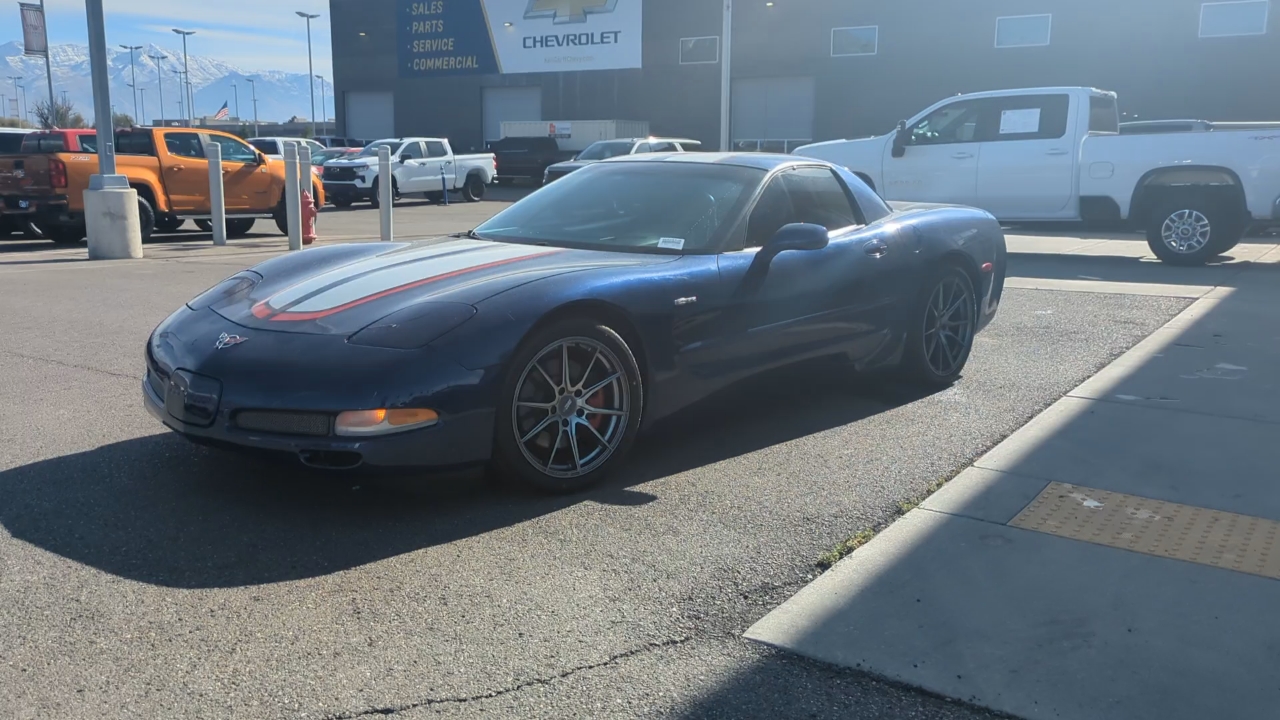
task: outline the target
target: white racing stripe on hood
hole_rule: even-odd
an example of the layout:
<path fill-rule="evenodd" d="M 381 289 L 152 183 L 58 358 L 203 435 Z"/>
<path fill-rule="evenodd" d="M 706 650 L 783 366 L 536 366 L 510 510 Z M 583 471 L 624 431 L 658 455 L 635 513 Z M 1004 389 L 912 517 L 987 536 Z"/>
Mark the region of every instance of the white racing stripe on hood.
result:
<path fill-rule="evenodd" d="M 450 241 L 423 246 L 407 246 L 338 267 L 307 279 L 281 291 L 268 299 L 268 305 L 275 310 L 280 310 L 297 301 L 330 285 L 340 283 L 345 279 L 364 273 L 371 272 L 408 262 L 422 276 L 430 272 L 416 263 L 450 253 L 470 254 L 463 251 L 495 246 L 491 242 L 469 239 L 459 239 Z"/>
<path fill-rule="evenodd" d="M 286 309 L 294 313 L 322 312 L 358 300 L 421 280 L 482 266 L 497 262 L 506 262 L 555 252 L 547 248 L 500 244 L 495 244 L 482 249 L 443 257 L 427 262 L 417 262 L 402 266 L 388 267 L 333 287 Z"/>

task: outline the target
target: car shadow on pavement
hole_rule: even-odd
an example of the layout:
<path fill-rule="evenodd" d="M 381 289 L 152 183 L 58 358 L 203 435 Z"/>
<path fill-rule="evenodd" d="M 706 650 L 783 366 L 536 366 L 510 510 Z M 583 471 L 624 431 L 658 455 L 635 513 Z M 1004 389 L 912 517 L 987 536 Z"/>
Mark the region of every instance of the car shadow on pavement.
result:
<path fill-rule="evenodd" d="M 755 380 L 712 398 L 662 424 L 641 440 L 630 466 L 599 487 L 573 496 L 547 497 L 470 477 L 328 475 L 294 465 L 195 446 L 172 433 L 143 437 L 0 471 L 0 523 L 14 538 L 101 571 L 148 584 L 180 588 L 240 587 L 317 577 L 518 524 L 587 501 L 622 506 L 643 505 L 657 498 L 635 487 L 655 479 L 853 422 L 920 397 L 873 381 L 833 393 L 833 387 L 847 384 L 840 372 L 825 382 L 811 370 L 793 369 Z"/>

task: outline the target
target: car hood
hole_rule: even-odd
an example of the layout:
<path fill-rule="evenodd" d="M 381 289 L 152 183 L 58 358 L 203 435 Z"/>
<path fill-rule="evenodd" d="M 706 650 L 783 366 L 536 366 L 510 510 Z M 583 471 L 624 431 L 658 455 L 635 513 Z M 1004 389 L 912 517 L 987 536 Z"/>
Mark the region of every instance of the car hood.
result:
<path fill-rule="evenodd" d="M 547 170 L 559 172 L 571 172 L 586 166 L 600 162 L 593 160 L 575 160 L 556 163 L 550 166 Z"/>
<path fill-rule="evenodd" d="M 515 287 L 557 275 L 603 268 L 623 268 L 673 261 L 677 256 L 605 252 L 486 241 L 466 238 L 441 238 L 408 243 L 387 244 L 375 243 L 329 246 L 278 257 L 252 269 L 261 279 L 249 294 L 212 305 L 214 311 L 233 323 L 256 329 L 316 334 L 352 334 L 380 319 L 419 303 L 476 304 Z"/>
<path fill-rule="evenodd" d="M 325 163 L 325 167 L 350 167 L 363 168 L 376 166 L 378 162 L 378 158 L 366 157 L 361 158 L 341 159 L 330 160 Z"/>
<path fill-rule="evenodd" d="M 791 154 L 823 160 L 846 166 L 850 158 L 857 155 L 860 159 L 864 154 L 868 159 L 878 159 L 886 141 L 886 136 L 874 136 L 865 138 L 827 141 L 800 146 L 793 150 Z"/>

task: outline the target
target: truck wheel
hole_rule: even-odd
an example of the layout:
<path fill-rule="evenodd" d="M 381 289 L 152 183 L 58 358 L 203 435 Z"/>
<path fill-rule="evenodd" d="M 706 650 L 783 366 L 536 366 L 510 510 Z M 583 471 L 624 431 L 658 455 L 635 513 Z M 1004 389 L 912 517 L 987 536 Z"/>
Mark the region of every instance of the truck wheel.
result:
<path fill-rule="evenodd" d="M 34 223 L 29 221 L 24 223 L 21 230 L 25 239 L 33 240 L 46 238 L 45 237 L 44 231 Z"/>
<path fill-rule="evenodd" d="M 228 219 L 226 223 L 227 236 L 230 238 L 241 238 L 247 235 L 252 229 L 256 222 L 256 218 L 240 218 L 236 219 Z"/>
<path fill-rule="evenodd" d="M 1168 199 L 1158 203 L 1152 213 L 1147 226 L 1148 245 L 1157 258 L 1166 263 L 1183 266 L 1199 266 L 1232 247 L 1243 237 L 1244 227 L 1219 206 L 1203 198 L 1185 197 Z"/>
<path fill-rule="evenodd" d="M 176 231 L 185 225 L 186 220 L 170 215 L 157 216 L 155 227 L 156 231 L 164 233 L 171 233 Z"/>
<path fill-rule="evenodd" d="M 205 219 L 197 219 L 195 222 L 196 227 L 203 232 L 207 233 L 212 232 L 213 228 L 212 221 Z"/>
<path fill-rule="evenodd" d="M 84 239 L 86 232 L 84 225 L 80 224 L 75 224 L 71 225 L 54 225 L 44 230 L 45 235 L 54 243 L 60 245 L 73 245 L 78 244 Z"/>
<path fill-rule="evenodd" d="M 478 202 L 484 198 L 486 186 L 479 175 L 471 175 L 467 177 L 462 193 L 465 200 L 469 202 Z"/>
<path fill-rule="evenodd" d="M 353 203 L 351 199 L 346 197 L 341 197 L 339 198 L 333 198 L 331 201 L 334 206 L 340 208 L 350 208 Z"/>
<path fill-rule="evenodd" d="M 372 207 L 376 209 L 380 207 L 380 195 L 379 180 L 375 179 L 372 185 L 372 195 L 370 201 Z M 393 176 L 392 181 L 392 207 L 402 198 L 398 187 L 398 183 Z"/>
<path fill-rule="evenodd" d="M 139 193 L 138 202 L 139 223 L 142 242 L 148 241 L 156 229 L 156 214 L 150 202 Z"/>

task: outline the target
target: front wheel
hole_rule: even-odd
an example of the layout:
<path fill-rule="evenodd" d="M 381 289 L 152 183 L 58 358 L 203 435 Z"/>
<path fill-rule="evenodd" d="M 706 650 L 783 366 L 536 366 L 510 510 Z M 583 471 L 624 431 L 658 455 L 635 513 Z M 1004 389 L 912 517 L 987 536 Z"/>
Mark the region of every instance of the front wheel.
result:
<path fill-rule="evenodd" d="M 632 351 L 620 335 L 610 328 L 586 318 L 561 320 L 529 337 L 515 353 L 505 379 L 495 434 L 496 458 L 499 466 L 541 492 L 572 493 L 598 483 L 624 460 L 639 430 L 644 401 L 640 371 Z"/>
<path fill-rule="evenodd" d="M 375 179 L 372 185 L 372 194 L 370 200 L 371 206 L 376 209 L 381 206 L 380 179 Z M 392 203 L 393 208 L 401 198 L 400 190 L 397 182 L 393 176 L 392 181 Z"/>
<path fill-rule="evenodd" d="M 70 225 L 53 225 L 44 230 L 45 236 L 54 243 L 60 245 L 72 245 L 80 243 L 84 238 L 86 233 L 84 224 L 72 224 Z"/>
<path fill-rule="evenodd" d="M 331 202 L 335 207 L 345 209 L 351 207 L 353 203 L 351 199 L 347 197 L 338 197 L 332 199 Z"/>
<path fill-rule="evenodd" d="M 909 381 L 929 387 L 945 387 L 954 383 L 960 376 L 969 358 L 977 328 L 978 303 L 973 283 L 969 275 L 958 267 L 948 265 L 935 270 L 925 284 L 911 312 L 902 369 Z"/>
<path fill-rule="evenodd" d="M 226 230 L 228 238 L 242 238 L 248 234 L 252 229 L 256 222 L 256 218 L 237 218 L 226 220 Z"/>
<path fill-rule="evenodd" d="M 1244 228 L 1242 223 L 1232 222 L 1229 214 L 1213 203 L 1200 198 L 1169 199 L 1157 205 L 1150 218 L 1147 227 L 1148 245 L 1155 256 L 1165 263 L 1183 266 L 1198 266 L 1234 247 L 1243 236 Z"/>
<path fill-rule="evenodd" d="M 478 202 L 482 200 L 485 194 L 486 186 L 481 177 L 477 175 L 472 175 L 467 178 L 463 188 L 462 194 L 465 200 L 469 202 Z"/>

